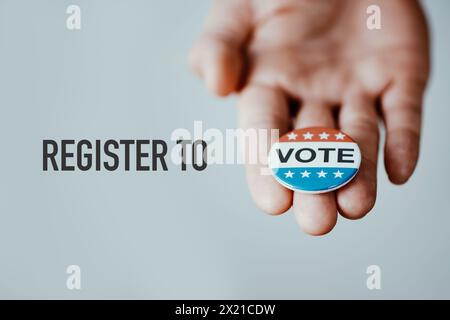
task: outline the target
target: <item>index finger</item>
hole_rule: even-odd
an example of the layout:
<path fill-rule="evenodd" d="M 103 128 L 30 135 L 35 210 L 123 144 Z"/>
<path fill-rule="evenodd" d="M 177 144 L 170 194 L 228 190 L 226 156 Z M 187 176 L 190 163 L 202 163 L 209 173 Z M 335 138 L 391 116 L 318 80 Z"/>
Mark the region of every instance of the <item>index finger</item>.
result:
<path fill-rule="evenodd" d="M 259 150 L 267 150 L 266 156 L 271 146 L 279 137 L 271 135 L 271 129 L 279 129 L 279 134 L 282 135 L 290 129 L 290 122 L 291 122 L 285 95 L 281 90 L 273 88 L 251 84 L 244 89 L 239 98 L 238 107 L 240 128 L 248 130 L 265 130 L 265 142 L 261 138 L 260 133 L 256 134 L 258 146 L 245 144 L 247 154 Z M 276 181 L 272 175 L 268 174 L 264 174 L 263 170 L 267 168 L 266 164 L 260 163 L 247 163 L 246 168 L 247 180 L 249 189 L 256 204 L 264 211 L 270 214 L 280 214 L 288 210 L 292 204 L 292 191 L 285 188 Z"/>

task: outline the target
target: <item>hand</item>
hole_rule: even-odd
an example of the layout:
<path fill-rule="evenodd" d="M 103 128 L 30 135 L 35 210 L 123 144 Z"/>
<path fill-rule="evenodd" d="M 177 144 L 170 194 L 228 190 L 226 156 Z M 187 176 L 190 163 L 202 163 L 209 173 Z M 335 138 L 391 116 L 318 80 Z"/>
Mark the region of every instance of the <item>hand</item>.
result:
<path fill-rule="evenodd" d="M 386 129 L 385 166 L 390 180 L 396 184 L 405 183 L 413 172 L 418 158 L 422 99 L 429 72 L 428 34 L 425 18 L 418 3 L 413 0 L 342 0 L 336 1 L 301 0 L 217 0 L 208 19 L 204 33 L 193 49 L 191 56 L 192 67 L 204 80 L 208 88 L 217 95 L 223 96 L 239 91 L 238 109 L 241 128 L 265 129 L 278 128 L 281 135 L 293 128 L 312 126 L 337 127 L 352 137 L 360 146 L 363 157 L 359 173 L 351 183 L 335 192 L 316 195 L 295 193 L 281 186 L 270 176 L 261 175 L 259 165 L 247 165 L 247 179 L 253 199 L 261 209 L 272 214 L 281 214 L 293 206 L 296 217 L 303 230 L 312 235 L 321 235 L 330 231 L 336 224 L 337 212 L 349 219 L 359 219 L 371 210 L 376 201 L 377 160 L 379 139 L 378 116 L 382 117 Z M 381 7 L 381 30 L 370 30 L 366 27 L 367 7 L 375 3 Z M 300 107 L 298 112 L 292 116 L 292 101 L 297 102 Z"/>

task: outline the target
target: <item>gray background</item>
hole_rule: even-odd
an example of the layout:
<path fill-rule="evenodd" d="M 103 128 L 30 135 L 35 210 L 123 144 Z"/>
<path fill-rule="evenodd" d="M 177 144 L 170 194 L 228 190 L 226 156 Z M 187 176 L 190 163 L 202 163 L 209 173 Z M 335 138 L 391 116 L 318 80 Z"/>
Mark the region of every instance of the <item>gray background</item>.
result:
<path fill-rule="evenodd" d="M 350 221 L 340 218 L 334 231 L 326 237 L 314 238 L 301 233 L 290 212 L 280 217 L 266 216 L 254 207 L 245 184 L 243 167 L 237 166 L 212 166 L 202 173 L 180 173 L 174 166 L 167 172 L 140 173 L 128 172 L 46 173 L 42 171 L 42 138 L 158 138 L 169 140 L 173 128 L 192 128 L 194 120 L 203 120 L 206 127 L 231 128 L 235 126 L 234 99 L 220 100 L 212 97 L 186 67 L 186 53 L 200 31 L 210 1 L 140 0 L 105 1 L 0 0 L 0 128 L 2 149 L 0 159 L 0 298 L 381 298 L 450 298 L 450 200 L 448 185 L 450 174 L 445 164 L 449 164 L 450 70 L 450 2 L 446 0 L 426 1 L 425 5 L 433 32 L 433 73 L 426 101 L 422 155 L 416 174 L 405 187 L 390 185 L 381 166 L 379 176 L 379 195 L 375 210 L 362 221 Z M 82 31 L 67 31 L 65 9 L 71 3 L 82 7 Z M 377 263 L 382 269 L 382 290 L 372 292 L 366 288 L 366 266 Z M 82 267 L 82 291 L 69 291 L 66 287 L 66 267 L 72 263 Z"/>

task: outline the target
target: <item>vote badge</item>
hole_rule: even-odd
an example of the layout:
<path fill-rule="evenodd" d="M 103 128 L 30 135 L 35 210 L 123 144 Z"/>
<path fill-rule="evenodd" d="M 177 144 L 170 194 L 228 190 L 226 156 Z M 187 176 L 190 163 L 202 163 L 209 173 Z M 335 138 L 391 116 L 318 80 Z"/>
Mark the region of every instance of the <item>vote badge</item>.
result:
<path fill-rule="evenodd" d="M 269 155 L 268 163 L 273 175 L 280 184 L 294 191 L 317 194 L 327 192 L 338 189 L 352 180 L 357 173 L 361 162 L 361 154 L 358 145 L 347 135 L 339 130 L 327 128 L 315 127 L 301 129 L 295 130 L 281 137 L 279 141 L 272 146 Z"/>

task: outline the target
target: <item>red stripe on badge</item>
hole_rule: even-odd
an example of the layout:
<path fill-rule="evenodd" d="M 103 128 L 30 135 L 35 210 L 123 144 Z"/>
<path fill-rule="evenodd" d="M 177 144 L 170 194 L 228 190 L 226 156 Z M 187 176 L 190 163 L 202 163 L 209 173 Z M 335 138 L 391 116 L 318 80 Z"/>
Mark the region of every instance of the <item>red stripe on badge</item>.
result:
<path fill-rule="evenodd" d="M 282 142 L 337 142 L 353 142 L 353 140 L 346 134 L 338 130 L 334 129 L 319 127 L 309 127 L 307 128 L 297 129 L 281 137 L 279 141 Z"/>

